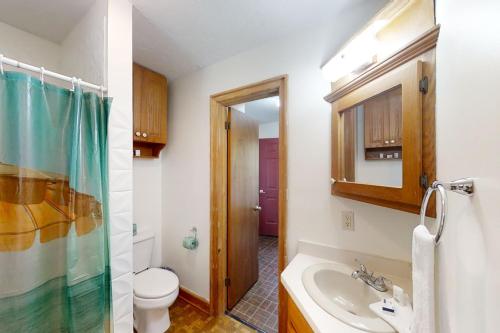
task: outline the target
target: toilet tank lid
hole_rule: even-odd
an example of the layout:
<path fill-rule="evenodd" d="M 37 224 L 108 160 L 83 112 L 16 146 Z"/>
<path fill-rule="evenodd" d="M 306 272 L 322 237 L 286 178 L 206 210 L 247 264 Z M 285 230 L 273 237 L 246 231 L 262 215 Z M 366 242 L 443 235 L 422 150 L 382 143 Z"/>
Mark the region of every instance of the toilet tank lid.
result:
<path fill-rule="evenodd" d="M 133 237 L 133 243 L 136 243 L 144 241 L 149 239 L 154 238 L 154 233 L 149 231 L 145 231 L 147 232 L 142 232 L 138 233 L 134 236 Z"/>

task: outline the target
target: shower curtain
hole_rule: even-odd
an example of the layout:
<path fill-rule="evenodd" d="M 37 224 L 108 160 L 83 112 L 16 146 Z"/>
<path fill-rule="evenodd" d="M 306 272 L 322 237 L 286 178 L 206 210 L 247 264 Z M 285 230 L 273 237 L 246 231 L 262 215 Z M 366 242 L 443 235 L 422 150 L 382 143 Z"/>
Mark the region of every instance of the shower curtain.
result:
<path fill-rule="evenodd" d="M 110 332 L 110 311 L 109 228 L 107 214 L 107 124 L 111 101 L 106 98 L 102 99 L 94 93 L 85 93 L 78 87 L 72 91 L 42 82 L 34 77 L 19 72 L 6 72 L 0 75 L 0 332 Z"/>

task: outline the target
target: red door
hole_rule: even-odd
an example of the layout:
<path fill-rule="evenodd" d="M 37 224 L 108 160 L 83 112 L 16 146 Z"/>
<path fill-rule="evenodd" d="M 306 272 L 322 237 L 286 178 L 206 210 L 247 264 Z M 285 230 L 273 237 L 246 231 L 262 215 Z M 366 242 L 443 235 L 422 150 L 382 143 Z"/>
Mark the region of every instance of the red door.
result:
<path fill-rule="evenodd" d="M 259 204 L 262 208 L 260 213 L 259 228 L 260 235 L 278 236 L 278 204 L 279 182 L 279 139 L 275 138 L 270 139 L 259 139 L 259 185 L 260 187 Z"/>

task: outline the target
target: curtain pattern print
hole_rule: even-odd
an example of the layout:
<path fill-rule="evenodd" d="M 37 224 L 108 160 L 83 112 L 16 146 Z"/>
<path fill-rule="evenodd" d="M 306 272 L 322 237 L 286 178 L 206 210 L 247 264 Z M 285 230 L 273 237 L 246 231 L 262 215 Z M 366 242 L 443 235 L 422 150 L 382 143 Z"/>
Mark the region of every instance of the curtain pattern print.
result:
<path fill-rule="evenodd" d="M 22 73 L 6 72 L 0 75 L 0 332 L 110 332 L 110 308 L 109 231 L 107 207 L 107 125 L 111 102 L 108 98 L 101 99 L 94 93 L 84 93 L 79 87 L 72 91 L 54 86 Z"/>

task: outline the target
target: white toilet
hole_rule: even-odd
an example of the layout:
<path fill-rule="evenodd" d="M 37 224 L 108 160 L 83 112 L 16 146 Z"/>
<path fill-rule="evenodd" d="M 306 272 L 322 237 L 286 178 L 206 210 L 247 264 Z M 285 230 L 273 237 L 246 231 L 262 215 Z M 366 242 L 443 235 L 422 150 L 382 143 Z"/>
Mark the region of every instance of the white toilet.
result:
<path fill-rule="evenodd" d="M 154 235 L 152 234 L 139 234 L 135 236 L 133 242 L 134 276 L 133 281 L 134 295 L 133 299 L 134 307 L 134 327 L 138 333 L 164 333 L 170 326 L 169 307 L 173 304 L 177 297 L 179 292 L 179 279 L 173 272 L 163 269 L 150 267 L 153 247 L 154 243 Z"/>

